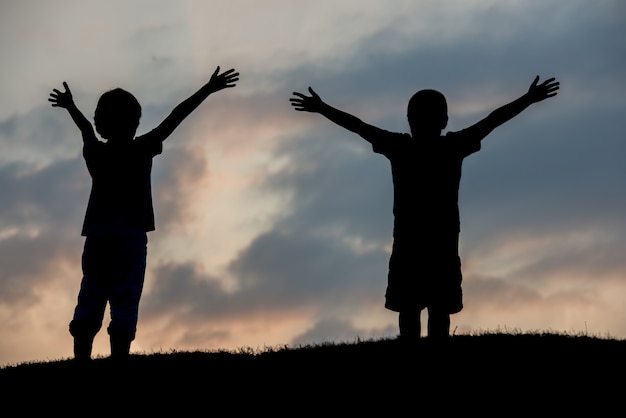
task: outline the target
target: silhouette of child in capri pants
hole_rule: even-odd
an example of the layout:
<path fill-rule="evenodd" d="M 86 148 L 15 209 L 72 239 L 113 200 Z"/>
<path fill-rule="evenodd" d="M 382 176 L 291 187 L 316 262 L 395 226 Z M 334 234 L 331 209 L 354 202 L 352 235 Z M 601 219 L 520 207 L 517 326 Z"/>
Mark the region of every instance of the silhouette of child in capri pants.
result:
<path fill-rule="evenodd" d="M 353 116 L 326 104 L 312 88 L 308 88 L 310 97 L 295 91 L 290 101 L 295 110 L 318 113 L 340 126 L 359 135 L 371 144 L 374 152 L 384 155 L 390 160 L 394 194 L 393 211 L 394 216 L 393 243 L 389 264 L 385 308 L 399 313 L 399 331 L 401 340 L 417 341 L 421 333 L 420 313 L 426 307 L 428 314 L 427 336 L 436 338 L 449 336 L 450 316 L 463 310 L 461 263 L 458 248 L 460 225 L 458 194 L 463 159 L 481 148 L 481 142 L 492 130 L 513 118 L 532 104 L 556 95 L 560 85 L 553 77 L 539 84 L 538 75 L 524 95 L 497 109 L 472 126 L 457 132 L 442 133 L 448 122 L 447 101 L 442 93 L 430 89 L 418 91 L 409 101 L 407 112 L 410 134 L 390 132 L 368 124 Z"/>
<path fill-rule="evenodd" d="M 111 319 L 108 328 L 112 358 L 126 358 L 129 354 L 131 342 L 135 339 L 139 304 L 145 276 L 147 249 L 147 232 L 155 229 L 151 184 L 152 158 L 162 152 L 163 143 L 185 118 L 211 94 L 226 88 L 234 87 L 239 75 L 233 68 L 220 74 L 218 66 L 207 83 L 195 93 L 175 107 L 169 115 L 153 130 L 135 138 L 141 115 L 141 106 L 133 95 L 119 87 L 104 93 L 99 99 L 94 116 L 95 129 L 105 141 L 98 140 L 91 124 L 76 106 L 67 83 L 63 82 L 64 92 L 54 89 L 49 98 L 53 107 L 65 108 L 81 132 L 83 140 L 83 155 L 92 180 L 91 190 L 81 233 L 86 237 L 82 257 L 83 276 L 73 317 L 69 328 L 74 340 L 74 359 L 79 360 L 90 360 L 94 337 L 101 328 L 106 304 L 110 304 Z"/>

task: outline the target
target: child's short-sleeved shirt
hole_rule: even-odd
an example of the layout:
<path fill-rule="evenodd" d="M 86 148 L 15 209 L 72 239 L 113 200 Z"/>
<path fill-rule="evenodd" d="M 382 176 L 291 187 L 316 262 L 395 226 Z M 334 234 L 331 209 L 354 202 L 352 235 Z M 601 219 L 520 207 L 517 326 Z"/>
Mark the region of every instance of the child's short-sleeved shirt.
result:
<path fill-rule="evenodd" d="M 386 131 L 372 143 L 374 152 L 382 154 L 390 160 L 394 192 L 393 212 L 395 221 L 394 226 L 394 237 L 406 231 L 409 235 L 414 232 L 414 228 L 418 228 L 422 231 L 439 231 L 458 232 L 460 228 L 458 197 L 463 158 L 481 149 L 481 137 L 473 137 L 471 129 L 455 132 L 450 132 L 433 140 L 426 141 L 415 138 L 405 133 L 395 133 Z"/>
<path fill-rule="evenodd" d="M 148 140 L 148 136 L 144 135 L 124 144 L 114 144 L 102 142 L 94 138 L 84 138 L 83 154 L 89 172 L 92 178 L 92 185 L 81 234 L 85 237 L 92 226 L 117 221 L 123 222 L 130 226 L 147 232 L 155 229 L 155 222 L 151 186 L 151 174 L 153 157 L 161 153 L 163 145 L 162 141 Z"/>

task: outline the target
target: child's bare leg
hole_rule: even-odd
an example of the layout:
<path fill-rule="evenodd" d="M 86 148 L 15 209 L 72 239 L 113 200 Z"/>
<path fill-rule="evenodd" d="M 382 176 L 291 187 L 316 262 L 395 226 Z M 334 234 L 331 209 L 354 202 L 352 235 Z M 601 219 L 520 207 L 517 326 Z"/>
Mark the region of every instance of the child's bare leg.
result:
<path fill-rule="evenodd" d="M 435 338 L 444 338 L 449 336 L 450 322 L 450 317 L 449 312 L 435 309 L 428 308 L 428 336 Z"/>
<path fill-rule="evenodd" d="M 418 311 L 403 311 L 399 313 L 399 323 L 400 337 L 404 339 L 416 340 L 420 338 L 421 332 L 421 318 L 420 320 L 421 311 L 417 310 Z"/>

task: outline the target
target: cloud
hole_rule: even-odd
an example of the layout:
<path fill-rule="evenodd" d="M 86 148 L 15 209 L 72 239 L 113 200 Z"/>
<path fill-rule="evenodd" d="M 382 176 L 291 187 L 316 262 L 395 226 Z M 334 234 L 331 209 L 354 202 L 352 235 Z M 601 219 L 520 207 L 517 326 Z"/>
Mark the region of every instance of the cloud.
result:
<path fill-rule="evenodd" d="M 361 340 L 375 339 L 392 337 L 396 335 L 397 331 L 395 326 L 389 326 L 384 329 L 373 331 L 370 329 L 358 329 L 351 321 L 340 319 L 332 318 L 321 320 L 313 325 L 309 330 L 293 338 L 289 345 L 294 347 L 320 344 L 324 342 L 341 343 L 352 343 Z"/>
<path fill-rule="evenodd" d="M 0 239 L 0 261 L 3 267 L 0 279 L 0 307 L 16 310 L 21 310 L 23 306 L 39 303 L 42 289 L 51 289 L 55 292 L 55 287 L 60 285 L 60 276 L 65 272 L 73 270 L 69 266 L 80 264 L 80 249 L 78 240 L 47 231 L 39 232 L 30 235 L 18 232 Z"/>
<path fill-rule="evenodd" d="M 280 0 L 254 9 L 256 2 L 112 2 L 96 5 L 76 1 L 35 8 L 3 6 L 0 47 L 5 57 L 7 76 L 0 81 L 5 100 L 0 100 L 0 260 L 0 313 L 3 335 L 10 336 L 0 348 L 0 361 L 70 353 L 67 329 L 80 277 L 81 226 L 90 183 L 81 155 L 80 136 L 68 115 L 46 103 L 49 91 L 67 79 L 81 108 L 90 119 L 99 94 L 119 84 L 136 94 L 144 108 L 140 134 L 157 125 L 174 106 L 204 84 L 217 65 L 236 68 L 242 75 L 237 87 L 208 98 L 166 143 L 163 154 L 155 159 L 153 182 L 157 230 L 150 234 L 147 273 L 136 348 L 211 348 L 309 342 L 395 334 L 397 315 L 383 308 L 392 225 L 390 164 L 359 137 L 324 120 L 321 116 L 294 112 L 287 101 L 292 92 L 312 86 L 330 103 L 386 130 L 407 131 L 406 102 L 418 88 L 438 88 L 449 98 L 450 131 L 464 128 L 525 91 L 535 75 L 555 76 L 562 82 L 558 97 L 536 105 L 494 132 L 465 164 L 461 186 L 461 240 L 466 308 L 452 319 L 457 331 L 500 326 L 605 330 L 623 336 L 624 246 L 624 130 L 624 6 L 618 0 L 588 7 L 582 0 L 554 3 L 478 1 L 394 1 L 394 9 L 381 2 L 346 1 L 299 4 Z M 108 352 L 106 334 L 95 342 L 97 352 Z M 60 25 L 72 10 L 73 25 Z M 116 31 L 107 30 L 115 19 Z"/>

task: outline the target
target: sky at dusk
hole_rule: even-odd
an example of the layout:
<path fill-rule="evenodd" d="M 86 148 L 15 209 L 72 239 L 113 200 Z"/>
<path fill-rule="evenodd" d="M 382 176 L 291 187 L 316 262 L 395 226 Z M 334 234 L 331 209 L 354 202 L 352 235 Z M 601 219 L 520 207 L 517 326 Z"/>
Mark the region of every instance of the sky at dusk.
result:
<path fill-rule="evenodd" d="M 152 174 L 156 229 L 148 234 L 148 262 L 137 335 L 130 352 L 254 348 L 396 337 L 398 315 L 384 308 L 387 266 L 392 240 L 392 185 L 389 161 L 362 139 L 315 114 L 294 111 L 289 102 L 292 92 L 313 87 L 326 102 L 386 130 L 408 133 L 406 105 L 414 91 L 435 88 L 448 98 L 449 122 L 446 131 L 460 130 L 526 92 L 535 76 L 556 78 L 561 84 L 558 96 L 534 105 L 484 139 L 481 150 L 465 159 L 460 190 L 461 233 L 460 238 L 465 309 L 451 317 L 451 334 L 502 330 L 568 332 L 626 339 L 626 2 L 619 0 L 464 0 L 172 1 L 25 0 L 0 2 L 0 186 L 0 365 L 72 357 L 72 339 L 68 330 L 81 280 L 82 224 L 91 182 L 83 160 L 81 135 L 65 110 L 49 106 L 48 93 L 68 82 L 76 103 L 90 121 L 100 94 L 117 86 L 133 92 L 144 108 L 138 135 L 153 129 L 174 107 L 208 81 L 216 67 L 240 71 L 238 86 L 211 94 L 165 143 L 163 153 L 155 158 Z M 94 356 L 108 356 L 107 309 L 104 326 L 95 339 Z"/>

